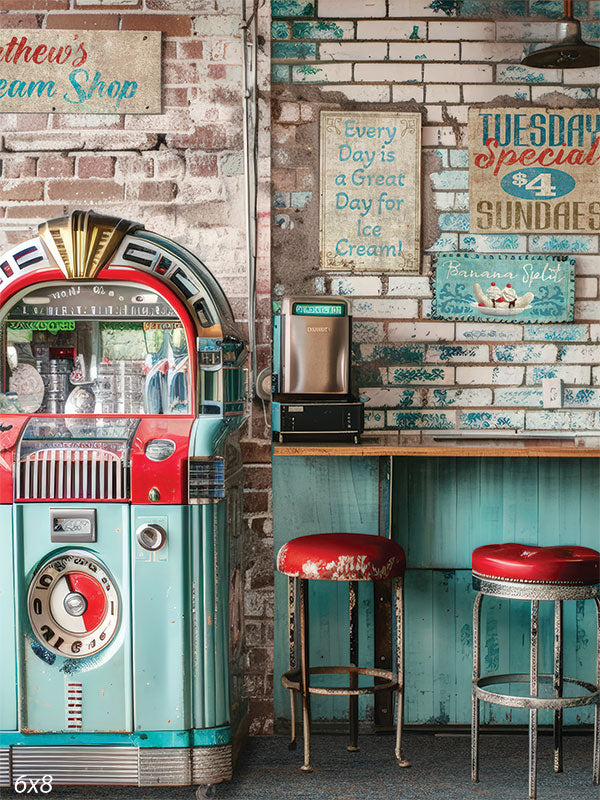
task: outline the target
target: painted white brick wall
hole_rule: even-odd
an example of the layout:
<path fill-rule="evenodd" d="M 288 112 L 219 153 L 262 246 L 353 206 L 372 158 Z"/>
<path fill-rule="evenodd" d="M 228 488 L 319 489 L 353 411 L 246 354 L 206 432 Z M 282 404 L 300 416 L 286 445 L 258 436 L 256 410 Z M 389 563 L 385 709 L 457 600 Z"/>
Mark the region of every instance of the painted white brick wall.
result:
<path fill-rule="evenodd" d="M 592 409 L 600 404 L 600 382 L 600 336 L 600 256 L 598 235 L 474 235 L 463 230 L 456 216 L 457 229 L 441 230 L 433 245 L 427 241 L 420 275 L 331 275 L 329 283 L 317 278 L 318 291 L 352 297 L 358 385 L 367 405 L 367 426 L 375 430 L 459 427 L 595 428 L 599 422 Z M 600 70 L 529 70 L 519 65 L 525 47 L 555 39 L 555 19 L 503 18 L 503 3 L 488 4 L 495 19 L 450 17 L 432 8 L 431 0 L 355 0 L 321 0 L 305 44 L 314 49 L 314 56 L 275 58 L 275 70 L 281 68 L 289 83 L 310 83 L 341 92 L 360 109 L 369 103 L 390 103 L 399 109 L 417 107 L 423 114 L 424 195 L 423 219 L 429 229 L 441 214 L 468 212 L 467 112 L 470 105 L 518 101 L 527 104 L 597 102 Z M 430 254 L 458 249 L 476 252 L 537 253 L 574 253 L 576 261 L 575 321 L 569 324 L 535 325 L 438 321 L 431 319 Z M 301 110 L 281 104 L 280 118 L 273 121 L 274 146 L 286 154 L 304 125 Z M 545 377 L 560 377 L 564 384 L 563 409 L 543 409 L 542 382 Z M 591 22 L 586 37 L 600 25 L 600 3 L 587 4 Z M 318 173 L 311 176 L 312 204 L 317 202 Z M 293 44 L 292 20 L 286 21 L 290 33 L 281 40 Z M 518 13 L 519 8 L 507 4 L 505 14 Z M 293 92 L 283 100 L 294 105 Z M 292 191 L 285 188 L 283 196 L 292 199 Z M 477 14 L 476 5 L 468 13 Z"/>

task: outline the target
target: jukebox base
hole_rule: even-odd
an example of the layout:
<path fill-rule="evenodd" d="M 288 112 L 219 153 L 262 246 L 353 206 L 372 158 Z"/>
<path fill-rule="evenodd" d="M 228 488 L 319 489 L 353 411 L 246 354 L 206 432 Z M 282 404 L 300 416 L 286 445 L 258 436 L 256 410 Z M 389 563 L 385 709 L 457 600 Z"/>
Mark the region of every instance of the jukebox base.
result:
<path fill-rule="evenodd" d="M 231 780 L 233 769 L 233 746 L 229 744 L 200 747 L 168 748 L 149 748 L 126 745 L 18 746 L 0 748 L 0 787 L 14 787 L 20 775 L 34 780 L 50 779 L 53 785 L 88 785 L 175 786 L 211 785 Z"/>

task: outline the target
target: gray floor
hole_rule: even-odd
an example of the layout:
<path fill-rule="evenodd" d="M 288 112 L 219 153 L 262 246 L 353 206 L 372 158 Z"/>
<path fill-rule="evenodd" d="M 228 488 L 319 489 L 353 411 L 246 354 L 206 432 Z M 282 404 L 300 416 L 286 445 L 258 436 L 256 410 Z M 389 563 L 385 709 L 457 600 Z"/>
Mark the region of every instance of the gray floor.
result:
<path fill-rule="evenodd" d="M 482 735 L 481 756 L 481 783 L 471 785 L 469 772 L 470 744 L 467 736 L 441 736 L 407 733 L 405 750 L 413 765 L 409 770 L 399 770 L 393 757 L 393 736 L 361 736 L 361 752 L 351 754 L 346 751 L 346 738 L 339 736 L 314 736 L 313 753 L 314 773 L 300 773 L 301 750 L 288 751 L 286 741 L 279 737 L 250 738 L 238 765 L 234 781 L 218 788 L 215 798 L 225 800 L 527 800 L 527 737 L 522 735 Z M 540 736 L 539 748 L 538 800 L 599 800 L 600 790 L 591 784 L 592 736 L 565 736 L 565 772 L 555 776 L 552 771 L 552 744 L 550 736 Z M 48 798 L 61 800 L 194 800 L 193 790 L 185 788 L 143 789 L 104 787 L 93 789 L 70 789 L 56 786 Z M 3 796 L 19 796 L 6 789 Z"/>

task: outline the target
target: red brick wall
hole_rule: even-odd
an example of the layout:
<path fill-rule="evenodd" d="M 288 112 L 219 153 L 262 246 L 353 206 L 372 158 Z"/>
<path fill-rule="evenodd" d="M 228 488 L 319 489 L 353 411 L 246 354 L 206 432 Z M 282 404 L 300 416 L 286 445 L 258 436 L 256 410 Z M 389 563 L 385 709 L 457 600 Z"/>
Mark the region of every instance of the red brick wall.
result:
<path fill-rule="evenodd" d="M 143 222 L 148 229 L 164 233 L 196 252 L 222 282 L 239 321 L 246 325 L 247 285 L 245 249 L 241 66 L 241 0 L 143 0 L 50 0 L 2 0 L 1 28 L 101 29 L 106 30 L 162 30 L 163 110 L 161 115 L 122 115 L 0 114 L 0 251 L 32 236 L 39 222 L 85 207 Z M 270 481 L 270 447 L 261 404 L 255 404 L 243 445 L 246 464 L 246 622 L 248 638 L 248 687 L 251 697 L 252 731 L 269 732 L 272 718 L 271 682 L 272 644 L 272 555 Z M 268 115 L 263 114 L 261 138 L 260 232 L 258 246 L 259 364 L 265 367 L 269 358 L 269 160 Z M 268 42 L 269 10 L 261 10 L 261 32 Z M 268 76 L 264 52 L 260 52 L 261 74 Z"/>

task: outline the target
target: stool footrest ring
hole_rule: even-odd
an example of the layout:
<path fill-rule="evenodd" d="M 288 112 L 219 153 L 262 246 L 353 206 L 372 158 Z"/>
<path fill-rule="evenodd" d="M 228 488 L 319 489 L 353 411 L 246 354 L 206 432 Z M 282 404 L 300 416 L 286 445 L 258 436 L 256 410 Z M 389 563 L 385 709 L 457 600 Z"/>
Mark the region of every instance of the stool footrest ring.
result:
<path fill-rule="evenodd" d="M 514 673 L 512 674 L 496 674 L 481 677 L 473 680 L 473 694 L 479 700 L 499 705 L 516 708 L 561 710 L 567 708 L 600 704 L 600 687 L 580 680 L 566 677 L 562 678 L 563 682 L 573 684 L 586 690 L 590 694 L 573 697 L 545 698 L 537 696 L 514 696 L 503 693 L 488 691 L 484 687 L 498 684 L 515 683 L 530 683 L 530 673 Z M 538 674 L 538 681 L 552 683 L 555 677 L 550 674 Z"/>
<path fill-rule="evenodd" d="M 309 675 L 320 674 L 335 674 L 360 675 L 382 679 L 384 683 L 363 687 L 352 688 L 323 686 L 308 686 L 309 694 L 332 696 L 357 696 L 377 693 L 383 691 L 395 690 L 399 688 L 399 684 L 395 677 L 393 672 L 381 669 L 351 666 L 333 666 L 313 667 L 309 668 Z M 298 692 L 302 692 L 301 681 L 301 670 L 297 669 L 286 672 L 282 676 L 281 681 L 284 688 Z"/>

